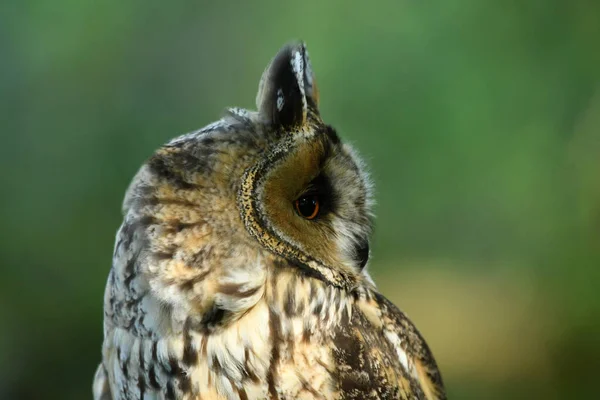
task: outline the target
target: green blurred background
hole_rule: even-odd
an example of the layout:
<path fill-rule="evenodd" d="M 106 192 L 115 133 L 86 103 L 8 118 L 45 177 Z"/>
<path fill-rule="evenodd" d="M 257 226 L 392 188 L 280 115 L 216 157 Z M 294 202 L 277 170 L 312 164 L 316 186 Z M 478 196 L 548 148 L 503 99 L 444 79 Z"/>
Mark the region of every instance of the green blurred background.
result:
<path fill-rule="evenodd" d="M 216 120 L 226 106 L 254 107 L 254 96 L 263 67 L 283 44 L 296 37 L 306 40 L 321 89 L 322 116 L 361 151 L 372 170 L 377 189 L 377 222 L 371 270 L 383 291 L 411 316 L 429 341 L 441 366 L 450 396 L 455 399 L 547 398 L 590 398 L 597 393 L 600 356 L 600 3 L 596 1 L 534 0 L 381 1 L 216 2 L 9 0 L 0 4 L 1 225 L 0 256 L 0 399 L 91 399 L 91 380 L 101 355 L 103 289 L 111 261 L 114 234 L 121 221 L 120 206 L 127 185 L 141 163 L 163 142 Z"/>

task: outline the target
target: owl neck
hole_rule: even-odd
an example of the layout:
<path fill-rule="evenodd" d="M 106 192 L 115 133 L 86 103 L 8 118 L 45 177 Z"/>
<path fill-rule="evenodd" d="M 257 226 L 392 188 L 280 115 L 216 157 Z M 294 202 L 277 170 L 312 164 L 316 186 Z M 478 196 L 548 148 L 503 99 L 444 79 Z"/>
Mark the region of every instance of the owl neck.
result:
<path fill-rule="evenodd" d="M 199 325 L 194 324 L 198 330 L 207 335 L 224 331 L 232 328 L 236 329 L 237 324 L 245 325 L 243 321 L 248 315 L 263 309 L 268 311 L 271 333 L 284 332 L 288 340 L 295 338 L 308 338 L 320 333 L 325 327 L 329 330 L 343 318 L 350 316 L 351 305 L 368 287 L 360 285 L 350 292 L 315 276 L 309 271 L 299 270 L 297 266 L 286 260 L 282 260 L 275 256 L 269 256 L 264 261 L 262 271 L 256 273 L 251 281 L 239 281 L 227 286 L 221 285 L 214 298 L 219 298 L 220 310 L 205 309 Z"/>
<path fill-rule="evenodd" d="M 329 284 L 323 280 L 299 273 L 294 267 L 285 268 L 277 267 L 270 273 L 270 282 L 267 281 L 265 293 L 266 300 L 273 312 L 279 313 L 287 319 L 298 318 L 302 319 L 306 322 L 310 322 L 313 317 L 321 317 L 333 323 L 337 322 L 336 317 L 348 302 L 352 294 L 335 286 Z"/>

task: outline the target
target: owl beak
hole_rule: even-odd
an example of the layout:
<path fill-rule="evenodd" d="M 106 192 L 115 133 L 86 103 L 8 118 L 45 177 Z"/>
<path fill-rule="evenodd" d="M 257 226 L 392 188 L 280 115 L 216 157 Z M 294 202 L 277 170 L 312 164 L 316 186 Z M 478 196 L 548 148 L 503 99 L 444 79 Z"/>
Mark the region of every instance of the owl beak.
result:
<path fill-rule="evenodd" d="M 368 261 L 370 252 L 369 249 L 369 244 L 367 240 L 365 240 L 360 242 L 356 245 L 355 250 L 355 257 L 359 265 L 359 269 L 362 270 L 366 265 Z"/>

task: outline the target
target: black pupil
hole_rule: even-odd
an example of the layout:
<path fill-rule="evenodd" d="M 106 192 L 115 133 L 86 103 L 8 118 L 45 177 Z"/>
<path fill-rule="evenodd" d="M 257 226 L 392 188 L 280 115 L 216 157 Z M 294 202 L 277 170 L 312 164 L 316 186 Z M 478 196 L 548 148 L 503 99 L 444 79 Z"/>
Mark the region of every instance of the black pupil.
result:
<path fill-rule="evenodd" d="M 317 206 L 318 202 L 317 196 L 307 196 L 301 197 L 298 201 L 298 210 L 302 216 L 307 217 L 311 217 L 315 211 Z"/>

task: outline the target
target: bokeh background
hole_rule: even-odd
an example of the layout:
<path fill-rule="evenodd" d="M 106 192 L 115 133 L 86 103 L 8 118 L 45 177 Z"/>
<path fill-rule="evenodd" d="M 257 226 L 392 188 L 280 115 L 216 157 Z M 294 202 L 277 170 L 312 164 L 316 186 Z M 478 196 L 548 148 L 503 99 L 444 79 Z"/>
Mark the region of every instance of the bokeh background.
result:
<path fill-rule="evenodd" d="M 261 71 L 282 44 L 298 37 L 307 41 L 321 91 L 323 117 L 362 152 L 370 166 L 377 188 L 377 223 L 370 269 L 381 289 L 411 316 L 432 345 L 452 399 L 584 399 L 597 395 L 600 349 L 600 7 L 598 1 L 534 0 L 380 1 L 210 2 L 27 0 L 0 3 L 0 222 L 0 399 L 90 399 L 92 377 L 99 359 L 102 336 L 102 298 L 124 191 L 140 164 L 164 141 L 218 119 L 226 105 L 252 108 Z"/>

